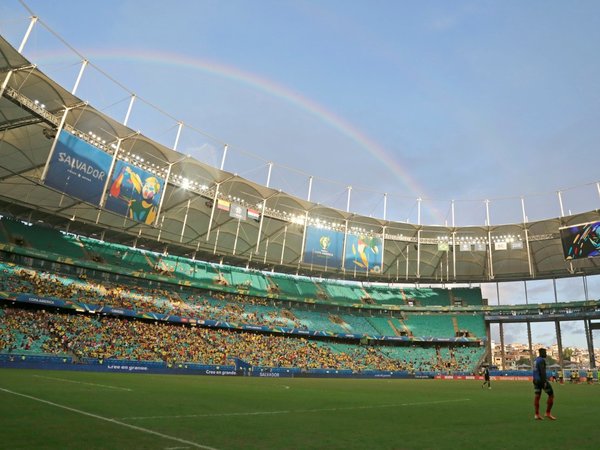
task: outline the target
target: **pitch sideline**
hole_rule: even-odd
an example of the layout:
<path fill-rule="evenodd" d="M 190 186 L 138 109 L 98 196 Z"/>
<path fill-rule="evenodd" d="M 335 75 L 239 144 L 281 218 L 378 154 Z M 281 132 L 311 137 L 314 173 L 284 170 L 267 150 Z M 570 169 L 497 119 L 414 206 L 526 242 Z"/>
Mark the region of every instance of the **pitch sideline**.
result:
<path fill-rule="evenodd" d="M 79 414 L 108 422 L 117 425 L 128 428 L 148 434 L 154 435 L 166 439 L 193 446 L 193 447 L 208 450 L 219 450 L 213 447 L 207 446 L 183 439 L 173 436 L 168 435 L 152 430 L 130 424 L 114 419 L 102 416 L 77 409 L 25 394 L 13 391 L 0 387 L 0 391 L 13 395 L 22 397 L 52 406 Z"/>

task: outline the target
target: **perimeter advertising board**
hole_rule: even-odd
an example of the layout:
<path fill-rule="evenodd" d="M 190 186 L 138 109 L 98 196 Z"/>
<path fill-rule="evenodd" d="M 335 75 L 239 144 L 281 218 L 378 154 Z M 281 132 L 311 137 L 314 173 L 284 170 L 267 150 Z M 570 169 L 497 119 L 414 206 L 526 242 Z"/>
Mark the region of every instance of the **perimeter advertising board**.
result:
<path fill-rule="evenodd" d="M 56 141 L 55 149 L 50 160 L 44 184 L 76 198 L 98 206 L 100 202 L 110 167 L 112 157 L 106 153 L 85 141 L 62 129 Z"/>

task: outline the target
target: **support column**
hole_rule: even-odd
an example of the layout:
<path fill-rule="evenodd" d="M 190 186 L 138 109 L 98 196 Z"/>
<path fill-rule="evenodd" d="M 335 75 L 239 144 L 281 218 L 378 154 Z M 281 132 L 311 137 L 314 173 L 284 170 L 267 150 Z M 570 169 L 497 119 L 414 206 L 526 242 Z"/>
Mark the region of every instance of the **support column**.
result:
<path fill-rule="evenodd" d="M 386 228 L 385 224 L 382 228 L 382 233 L 381 258 L 381 262 L 380 273 L 382 276 L 384 271 L 385 251 L 385 240 L 386 232 Z"/>
<path fill-rule="evenodd" d="M 184 216 L 180 238 L 180 243 L 183 242 L 183 239 L 187 222 L 189 211 L 191 201 L 191 197 L 187 202 L 186 212 Z"/>
<path fill-rule="evenodd" d="M 594 348 L 593 341 L 593 332 L 591 326 L 591 319 L 585 319 L 584 322 L 585 331 L 587 346 L 588 348 L 589 366 L 592 370 L 596 367 L 595 362 Z"/>
<path fill-rule="evenodd" d="M 563 204 L 562 197 L 562 193 L 561 191 L 557 191 L 559 203 L 560 207 L 561 217 L 565 217 Z"/>
<path fill-rule="evenodd" d="M 215 242 L 213 250 L 213 254 L 216 254 L 216 250 L 217 250 L 219 236 L 220 232 L 220 228 L 217 228 Z"/>
<path fill-rule="evenodd" d="M 163 190 L 160 199 L 157 211 L 157 213 L 154 225 L 156 227 L 158 223 L 159 217 L 161 213 L 164 200 L 166 196 L 166 190 L 169 181 L 172 168 L 172 166 L 176 163 L 169 163 L 166 176 L 165 177 Z"/>
<path fill-rule="evenodd" d="M 130 102 L 129 103 L 125 118 L 124 119 L 123 125 L 127 126 L 130 116 L 132 109 L 134 103 L 136 98 L 136 94 L 131 94 Z"/>
<path fill-rule="evenodd" d="M 260 247 L 260 243 L 263 225 L 264 221 L 266 206 L 266 199 L 264 199 L 262 205 L 261 211 L 261 215 L 259 225 L 257 240 L 256 246 L 255 253 L 258 254 L 260 253 L 259 249 Z"/>
<path fill-rule="evenodd" d="M 223 149 L 223 153 L 220 168 L 220 170 L 224 170 L 224 167 L 228 150 L 228 146 L 229 145 L 225 144 Z"/>
<path fill-rule="evenodd" d="M 406 258 L 405 275 L 405 279 L 408 280 L 409 278 L 409 261 L 410 243 L 407 243 L 406 250 Z"/>
<path fill-rule="evenodd" d="M 422 229 L 419 229 L 417 235 L 417 265 L 416 276 L 418 280 L 420 277 L 420 252 L 421 240 L 420 238 Z"/>
<path fill-rule="evenodd" d="M 70 109 L 69 107 L 66 107 L 64 112 L 62 116 L 57 130 L 55 139 L 53 141 L 48 157 L 44 166 L 42 174 L 40 178 L 40 182 L 44 183 L 47 173 L 49 169 L 49 165 L 55 151 L 60 133 L 64 127 L 68 113 L 69 113 Z M 111 174 L 107 174 L 107 178 L 108 176 Z"/>
<path fill-rule="evenodd" d="M 213 198 L 213 202 L 211 210 L 206 238 L 207 243 L 208 242 L 210 237 L 211 230 L 215 212 L 217 206 L 220 183 L 217 183 L 215 189 L 215 193 Z"/>
<path fill-rule="evenodd" d="M 383 220 L 387 220 L 387 193 L 384 193 L 383 206 Z"/>
<path fill-rule="evenodd" d="M 237 245 L 241 221 L 238 217 L 237 222 L 236 232 L 235 236 L 233 249 L 232 254 L 235 255 L 236 253 Z"/>
<path fill-rule="evenodd" d="M 561 331 L 560 322 L 559 320 L 555 320 L 555 326 L 559 356 L 559 364 L 562 369 L 564 363 L 563 358 L 562 333 L 561 335 Z"/>
<path fill-rule="evenodd" d="M 528 230 L 527 226 L 528 220 L 525 210 L 525 205 L 523 196 L 521 197 L 521 201 L 523 220 L 523 225 L 525 240 L 527 254 L 528 262 L 529 273 L 532 278 L 534 277 L 534 271 L 532 262 L 530 245 L 529 241 Z"/>
<path fill-rule="evenodd" d="M 503 323 L 501 322 L 500 321 L 499 326 L 500 341 L 501 349 L 501 358 L 502 370 L 506 370 L 505 346 L 504 342 L 504 338 Z"/>
<path fill-rule="evenodd" d="M 346 212 L 350 213 L 350 202 L 351 198 L 352 186 L 348 186 L 347 189 L 347 201 Z"/>
<path fill-rule="evenodd" d="M 489 275 L 489 279 L 494 279 L 493 261 L 492 252 L 493 248 L 491 236 L 491 229 L 490 218 L 489 203 L 491 202 L 487 199 L 485 200 L 486 212 L 486 225 L 488 229 L 488 243 L 487 247 L 488 251 Z"/>
<path fill-rule="evenodd" d="M 532 340 L 531 325 L 530 321 L 527 321 L 528 346 L 529 357 L 530 361 L 530 364 L 533 368 L 534 359 L 535 361 L 535 356 L 532 345 Z M 524 280 L 524 284 L 525 302 L 527 306 L 528 304 L 528 295 L 527 282 L 528 281 Z"/>
<path fill-rule="evenodd" d="M 87 59 L 84 59 L 77 78 L 73 88 L 71 92 L 74 95 L 76 95 L 77 90 L 81 80 L 84 72 L 88 64 L 89 63 Z"/>
<path fill-rule="evenodd" d="M 305 217 L 303 229 L 302 240 L 300 254 L 300 259 L 299 263 L 302 262 L 306 240 L 307 229 L 308 225 L 308 211 L 305 211 Z M 311 261 L 311 265 L 312 267 L 312 263 Z"/>
<path fill-rule="evenodd" d="M 287 233 L 288 225 L 286 224 L 284 228 L 284 234 L 282 248 L 280 260 L 280 264 L 283 265 L 284 258 L 284 254 L 286 243 Z"/>
<path fill-rule="evenodd" d="M 533 367 L 534 361 L 535 360 L 532 345 L 532 337 L 531 326 L 531 322 L 528 320 L 526 324 L 527 326 L 528 346 L 529 358 L 530 362 L 530 366 Z"/>
<path fill-rule="evenodd" d="M 99 205 L 103 209 L 106 199 L 106 194 L 108 189 L 108 185 L 110 184 L 112 173 L 113 172 L 123 139 L 122 138 L 118 138 L 109 169 L 106 175 L 106 181 L 104 185 L 102 194 Z M 99 221 L 101 208 L 100 210 L 99 208 L 97 217 L 96 222 L 97 224 Z"/>
<path fill-rule="evenodd" d="M 456 280 L 456 252 L 457 254 L 456 247 L 456 231 L 452 231 L 452 252 L 453 272 L 453 279 Z"/>
<path fill-rule="evenodd" d="M 18 49 L 18 52 L 22 54 L 25 46 L 29 38 L 34 26 L 38 22 L 38 17 L 32 16 L 27 30 L 24 36 Z M 10 70 L 7 74 L 3 82 L 0 86 L 0 98 L 3 95 L 5 90 L 8 85 L 11 75 L 12 77 L 13 70 Z"/>
<path fill-rule="evenodd" d="M 270 187 L 270 183 L 272 171 L 273 164 L 274 163 L 270 162 L 268 164 L 268 172 L 266 184 L 266 187 Z"/>
<path fill-rule="evenodd" d="M 312 186 L 313 182 L 313 176 L 310 176 L 309 179 L 308 192 L 307 197 L 307 201 L 311 201 Z"/>
<path fill-rule="evenodd" d="M 489 322 L 485 322 L 486 338 L 487 338 L 486 345 L 486 353 L 487 357 L 485 358 L 488 362 L 490 365 L 494 363 L 493 357 L 493 353 L 491 343 L 492 345 L 491 332 L 491 326 Z"/>
<path fill-rule="evenodd" d="M 344 273 L 346 269 L 345 265 L 346 259 L 346 248 L 348 232 L 348 220 L 345 220 L 344 231 L 343 245 L 342 252 L 342 257 L 341 268 Z"/>

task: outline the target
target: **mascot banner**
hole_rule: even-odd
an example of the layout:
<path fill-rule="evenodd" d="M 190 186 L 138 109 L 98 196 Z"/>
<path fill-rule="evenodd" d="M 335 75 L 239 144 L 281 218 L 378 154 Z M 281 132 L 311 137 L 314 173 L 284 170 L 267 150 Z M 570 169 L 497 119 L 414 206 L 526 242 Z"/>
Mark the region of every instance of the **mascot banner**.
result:
<path fill-rule="evenodd" d="M 303 262 L 309 264 L 330 267 L 340 268 L 342 263 L 342 259 L 344 236 L 342 232 L 309 226 L 306 230 L 306 238 Z"/>
<path fill-rule="evenodd" d="M 85 141 L 62 129 L 58 136 L 55 149 L 49 162 L 48 169 L 44 183 L 48 186 L 81 200 L 99 206 L 111 162 L 111 156 Z"/>
<path fill-rule="evenodd" d="M 106 201 L 105 208 L 109 210 L 128 217 L 133 220 L 147 224 L 152 225 L 157 217 L 160 199 L 164 189 L 164 179 L 131 164 L 120 160 L 116 162 L 109 187 L 108 197 Z"/>
<path fill-rule="evenodd" d="M 380 273 L 382 268 L 382 242 L 380 238 L 366 235 L 358 235 L 348 234 L 346 238 L 346 246 L 344 266 L 345 270 L 351 270 L 362 271 L 372 273 Z"/>

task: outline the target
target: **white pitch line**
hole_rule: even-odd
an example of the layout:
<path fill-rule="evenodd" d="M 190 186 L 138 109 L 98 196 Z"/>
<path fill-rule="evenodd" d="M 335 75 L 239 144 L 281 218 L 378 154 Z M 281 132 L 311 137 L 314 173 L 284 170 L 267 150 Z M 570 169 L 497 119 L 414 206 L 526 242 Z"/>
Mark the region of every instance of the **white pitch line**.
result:
<path fill-rule="evenodd" d="M 119 420 L 140 420 L 163 419 L 201 418 L 206 417 L 218 417 L 241 416 L 274 415 L 280 414 L 303 413 L 326 412 L 331 412 L 351 410 L 371 409 L 413 406 L 418 406 L 459 402 L 470 401 L 470 399 L 443 400 L 426 402 L 418 402 L 395 404 L 369 405 L 363 406 L 356 406 L 329 408 L 294 410 L 264 411 L 228 413 L 202 414 L 179 415 L 163 416 L 149 416 L 127 417 L 123 417 Z"/>
<path fill-rule="evenodd" d="M 56 377 L 52 377 L 39 375 L 33 375 L 34 377 L 52 380 L 70 383 L 86 385 L 111 389 L 127 391 L 132 391 L 132 389 L 114 386 L 94 383 L 84 382 L 66 379 Z"/>
<path fill-rule="evenodd" d="M 0 391 L 10 394 L 30 399 L 42 403 L 79 414 L 108 422 L 117 425 L 128 428 L 148 434 L 154 435 L 166 439 L 193 446 L 193 447 L 208 450 L 219 450 L 213 447 L 207 446 L 183 439 L 161 433 L 156 431 L 141 427 L 122 422 L 118 420 L 98 415 L 70 407 L 32 396 L 2 388 L 0 388 Z"/>

